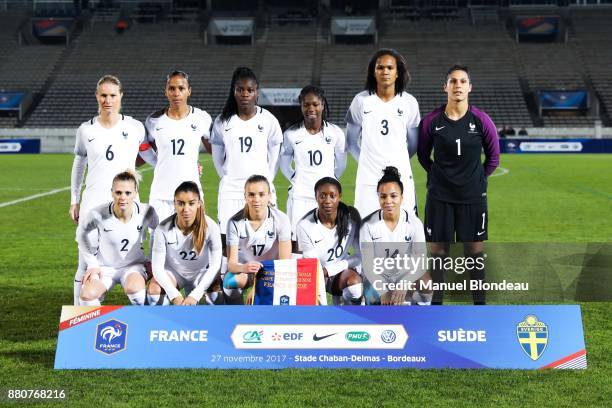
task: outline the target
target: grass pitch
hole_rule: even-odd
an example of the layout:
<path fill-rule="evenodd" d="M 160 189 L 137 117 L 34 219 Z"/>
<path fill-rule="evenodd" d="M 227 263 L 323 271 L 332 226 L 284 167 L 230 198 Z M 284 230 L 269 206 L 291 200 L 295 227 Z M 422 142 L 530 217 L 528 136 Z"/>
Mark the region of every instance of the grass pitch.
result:
<path fill-rule="evenodd" d="M 283 370 L 279 371 L 191 370 L 53 371 L 53 365 L 60 307 L 72 303 L 72 283 L 77 257 L 73 226 L 68 216 L 71 155 L 6 155 L 0 157 L 0 204 L 55 190 L 61 191 L 0 208 L 0 288 L 0 405 L 11 404 L 6 398 L 7 389 L 65 389 L 70 406 L 164 406 L 168 405 L 269 406 L 406 406 L 410 404 L 433 406 L 525 406 L 606 406 L 612 398 L 611 341 L 610 302 L 582 303 L 589 368 L 585 371 L 554 371 L 536 372 L 479 370 Z M 582 244 L 590 242 L 612 242 L 612 155 L 503 155 L 501 163 L 502 168 L 489 181 L 490 242 L 561 242 Z M 218 179 L 209 156 L 202 156 L 204 168 L 203 182 L 207 212 L 216 219 Z M 351 161 L 343 177 L 344 201 L 352 203 L 355 177 L 355 163 Z M 419 207 L 424 208 L 425 176 L 417 162 L 413 161 Z M 287 181 L 279 174 L 276 185 L 281 209 L 285 210 Z M 146 201 L 153 172 L 144 167 L 141 199 Z M 117 287 L 107 298 L 107 304 L 124 304 L 128 301 Z M 35 405 L 57 405 L 63 402 L 49 400 Z M 608 264 L 608 274 L 612 274 L 612 264 Z"/>

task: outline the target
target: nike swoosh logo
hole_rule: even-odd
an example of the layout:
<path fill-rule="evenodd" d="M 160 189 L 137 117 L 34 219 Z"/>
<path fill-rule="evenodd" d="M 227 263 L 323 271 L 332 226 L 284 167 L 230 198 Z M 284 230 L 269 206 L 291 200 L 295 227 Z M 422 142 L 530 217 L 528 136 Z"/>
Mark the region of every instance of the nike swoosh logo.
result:
<path fill-rule="evenodd" d="M 368 114 L 372 112 L 371 110 L 369 111 L 365 111 L 362 113 L 367 114 Z"/>
<path fill-rule="evenodd" d="M 296 141 L 295 144 L 297 145 L 303 142 L 301 141 Z"/>
<path fill-rule="evenodd" d="M 324 239 L 320 239 L 320 240 L 314 242 L 315 244 L 320 242 Z"/>
<path fill-rule="evenodd" d="M 164 128 L 160 127 L 155 128 L 156 131 L 162 130 Z"/>
<path fill-rule="evenodd" d="M 112 230 L 113 229 L 108 229 L 104 228 L 104 230 L 103 228 L 104 232 L 111 232 Z"/>
<path fill-rule="evenodd" d="M 88 142 L 91 142 L 96 139 L 94 138 L 90 139 L 88 139 Z"/>
<path fill-rule="evenodd" d="M 172 245 L 178 243 L 176 242 L 167 242 L 168 245 Z"/>
<path fill-rule="evenodd" d="M 435 131 L 438 131 L 445 128 L 445 126 L 439 127 L 436 126 L 435 129 Z"/>
<path fill-rule="evenodd" d="M 381 239 L 380 238 L 382 237 L 372 237 L 373 242 L 375 240 Z"/>
<path fill-rule="evenodd" d="M 315 341 L 319 341 L 332 336 L 338 333 L 333 333 L 328 335 L 322 336 L 317 336 L 317 334 L 314 334 L 313 336 L 313 340 Z"/>
<path fill-rule="evenodd" d="M 232 129 L 233 128 L 227 128 L 223 130 L 227 131 L 226 132 Z"/>
<path fill-rule="evenodd" d="M 478 236 L 484 235 L 483 234 L 487 231 L 480 231 L 482 232 L 478 232 L 477 235 Z"/>
<path fill-rule="evenodd" d="M 246 236 L 242 237 L 244 236 L 239 236 L 239 239 L 246 239 L 247 237 Z"/>

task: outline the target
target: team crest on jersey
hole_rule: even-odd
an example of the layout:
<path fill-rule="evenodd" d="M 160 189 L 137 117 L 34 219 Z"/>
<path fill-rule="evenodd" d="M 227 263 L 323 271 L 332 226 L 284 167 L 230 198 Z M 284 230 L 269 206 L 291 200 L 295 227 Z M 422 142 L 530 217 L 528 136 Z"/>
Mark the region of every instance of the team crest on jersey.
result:
<path fill-rule="evenodd" d="M 122 132 L 122 137 L 123 135 L 124 139 L 127 139 L 128 137 L 128 132 L 124 132 L 126 131 Z"/>
<path fill-rule="evenodd" d="M 96 350 L 108 355 L 114 354 L 114 353 L 125 350 L 127 337 L 127 324 L 114 319 L 112 319 L 98 325 L 97 324 L 95 342 L 94 347 Z"/>
<path fill-rule="evenodd" d="M 403 110 L 402 110 L 398 108 L 397 112 L 398 114 L 398 116 L 402 116 L 403 114 Z"/>
<path fill-rule="evenodd" d="M 195 124 L 191 124 L 191 127 L 192 131 L 196 131 L 197 130 L 197 126 Z"/>
<path fill-rule="evenodd" d="M 332 140 L 332 138 L 328 136 L 325 137 L 325 141 L 327 144 L 331 144 Z"/>
<path fill-rule="evenodd" d="M 289 305 L 290 303 L 290 297 L 287 295 L 282 295 L 280 298 L 280 305 Z"/>
<path fill-rule="evenodd" d="M 263 132 L 264 128 L 260 123 L 258 126 L 258 130 L 259 132 Z"/>
<path fill-rule="evenodd" d="M 274 231 L 268 231 L 267 234 L 269 238 L 273 238 L 274 236 Z"/>
<path fill-rule="evenodd" d="M 527 315 L 524 321 L 518 323 L 516 328 L 517 332 L 517 338 L 520 345 L 524 352 L 534 361 L 539 359 L 546 349 L 548 341 L 548 328 L 546 324 L 538 319 L 535 315 Z"/>
<path fill-rule="evenodd" d="M 140 226 L 137 226 L 137 231 L 140 232 L 142 231 L 142 225 L 138 225 Z"/>
<path fill-rule="evenodd" d="M 404 238 L 406 242 L 411 242 L 412 238 L 413 237 L 405 236 L 405 238 Z"/>
<path fill-rule="evenodd" d="M 469 133 L 477 133 L 476 130 L 476 125 L 474 123 L 470 122 L 469 125 Z"/>

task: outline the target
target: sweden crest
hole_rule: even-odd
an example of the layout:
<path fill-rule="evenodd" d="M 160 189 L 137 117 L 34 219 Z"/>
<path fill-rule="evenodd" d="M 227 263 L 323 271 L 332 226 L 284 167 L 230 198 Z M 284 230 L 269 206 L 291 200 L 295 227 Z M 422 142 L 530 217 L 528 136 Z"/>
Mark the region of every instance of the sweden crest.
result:
<path fill-rule="evenodd" d="M 543 322 L 539 321 L 535 315 L 527 315 L 525 320 L 517 324 L 517 339 L 524 352 L 534 361 L 540 358 L 546 349 L 548 341 L 548 326 Z"/>

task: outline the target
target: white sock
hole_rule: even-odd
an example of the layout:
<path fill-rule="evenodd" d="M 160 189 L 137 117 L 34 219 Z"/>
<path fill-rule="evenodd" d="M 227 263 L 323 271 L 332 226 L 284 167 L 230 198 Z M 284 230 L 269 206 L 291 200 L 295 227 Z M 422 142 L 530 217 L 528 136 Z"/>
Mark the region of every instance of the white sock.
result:
<path fill-rule="evenodd" d="M 145 289 L 136 292 L 132 294 L 126 294 L 129 299 L 132 305 L 144 305 L 145 303 L 146 297 L 146 293 Z"/>
<path fill-rule="evenodd" d="M 82 286 L 82 281 L 80 280 L 76 280 L 75 278 L 74 282 L 73 293 L 73 300 L 74 306 L 79 306 L 80 304 L 80 294 Z"/>
<path fill-rule="evenodd" d="M 87 300 L 79 299 L 79 305 L 82 306 L 101 306 L 100 301 L 99 299 L 91 300 Z"/>
<path fill-rule="evenodd" d="M 340 296 L 332 295 L 332 301 L 333 305 L 341 305 L 342 303 L 342 296 Z"/>
<path fill-rule="evenodd" d="M 224 296 L 223 292 L 219 291 L 217 292 L 210 292 L 205 294 L 205 303 L 208 305 L 219 305 L 223 304 L 224 300 Z"/>
<path fill-rule="evenodd" d="M 162 297 L 163 296 L 161 305 L 165 306 L 170 304 L 170 302 L 167 295 L 156 295 L 148 294 L 146 295 L 148 302 L 149 305 L 159 305 L 160 303 L 160 297 Z"/>
<path fill-rule="evenodd" d="M 303 254 L 299 253 L 291 253 L 291 259 L 301 259 L 303 258 Z"/>
<path fill-rule="evenodd" d="M 353 305 L 358 305 L 361 303 L 361 299 L 363 292 L 363 286 L 362 282 L 357 284 L 351 285 L 343 289 L 342 296 L 346 304 Z"/>
<path fill-rule="evenodd" d="M 422 306 L 427 305 L 431 305 L 432 297 L 433 293 L 423 293 L 416 291 L 415 291 L 412 296 L 411 303 L 414 305 L 420 305 Z"/>
<path fill-rule="evenodd" d="M 220 270 L 220 274 L 221 280 L 222 282 L 224 278 L 227 271 L 227 269 L 228 261 L 226 256 L 224 256 L 223 255 Z"/>
<path fill-rule="evenodd" d="M 225 304 L 230 305 L 242 305 L 244 304 L 242 294 L 242 289 L 236 288 L 238 289 L 233 289 L 223 288 L 224 297 L 225 301 Z"/>

